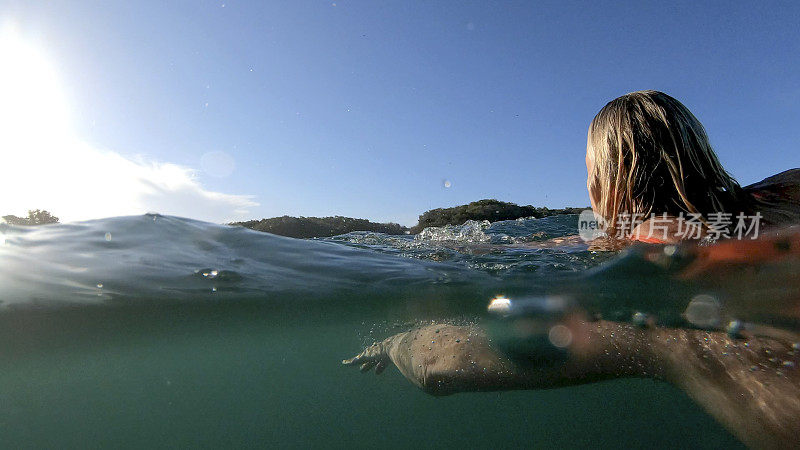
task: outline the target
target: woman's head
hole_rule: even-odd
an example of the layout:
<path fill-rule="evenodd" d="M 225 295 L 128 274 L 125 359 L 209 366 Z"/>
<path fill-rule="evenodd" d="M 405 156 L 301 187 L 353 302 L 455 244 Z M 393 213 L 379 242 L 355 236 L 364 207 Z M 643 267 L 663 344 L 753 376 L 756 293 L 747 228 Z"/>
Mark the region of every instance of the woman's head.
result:
<path fill-rule="evenodd" d="M 640 214 L 644 216 L 666 213 L 677 217 L 682 213 L 701 213 L 704 217 L 713 212 L 731 212 L 743 200 L 742 189 L 733 177 L 724 170 L 708 141 L 704 128 L 699 121 L 683 104 L 666 94 L 656 91 L 641 91 L 628 94 L 609 102 L 595 117 L 589 127 L 586 158 L 588 173 L 587 185 L 594 210 L 614 229 L 620 214 Z"/>

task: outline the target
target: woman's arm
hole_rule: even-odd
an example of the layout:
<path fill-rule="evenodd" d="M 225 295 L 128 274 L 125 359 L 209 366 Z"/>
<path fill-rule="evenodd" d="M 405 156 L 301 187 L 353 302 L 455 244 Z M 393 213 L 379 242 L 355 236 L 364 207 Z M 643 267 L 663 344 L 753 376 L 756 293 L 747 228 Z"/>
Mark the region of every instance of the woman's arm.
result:
<path fill-rule="evenodd" d="M 466 391 L 517 389 L 526 387 L 526 380 L 513 362 L 492 348 L 484 331 L 476 326 L 457 326 L 445 324 L 436 324 L 393 335 L 381 342 L 375 343 L 353 358 L 343 361 L 343 365 L 359 365 L 364 372 L 374 368 L 379 375 L 390 362 L 395 364 L 402 374 L 413 383 L 426 392 L 433 395 L 444 395 Z"/>
<path fill-rule="evenodd" d="M 373 368 L 379 373 L 391 362 L 412 382 L 429 394 L 440 395 L 471 391 L 549 388 L 622 377 L 651 377 L 668 381 L 684 391 L 746 444 L 755 447 L 787 447 L 800 445 L 800 351 L 789 341 L 753 336 L 746 339 L 732 338 L 725 333 L 693 329 L 639 327 L 625 323 L 602 321 L 587 322 L 574 317 L 556 325 L 570 332 L 565 359 L 557 361 L 517 362 L 495 349 L 484 331 L 476 326 L 432 325 L 398 334 L 371 346 L 355 357 L 342 362 L 348 365 L 360 365 L 363 372 Z"/>
<path fill-rule="evenodd" d="M 568 334 L 569 348 L 563 348 L 563 358 L 540 358 L 535 355 L 529 359 L 512 359 L 496 348 L 482 328 L 476 325 L 462 326 L 435 324 L 397 334 L 372 345 L 353 358 L 342 361 L 345 365 L 358 366 L 365 372 L 373 368 L 380 374 L 390 362 L 395 364 L 402 374 L 419 388 L 432 395 L 446 395 L 459 392 L 546 388 L 565 386 L 624 376 L 658 376 L 658 370 L 652 366 L 654 359 L 644 351 L 632 354 L 620 351 L 617 342 L 624 341 L 626 345 L 635 345 L 643 339 L 642 330 L 609 322 L 587 322 L 573 315 L 558 325 L 560 332 Z M 553 348 L 545 336 L 541 355 L 554 355 Z M 616 334 L 616 339 L 605 339 Z"/>

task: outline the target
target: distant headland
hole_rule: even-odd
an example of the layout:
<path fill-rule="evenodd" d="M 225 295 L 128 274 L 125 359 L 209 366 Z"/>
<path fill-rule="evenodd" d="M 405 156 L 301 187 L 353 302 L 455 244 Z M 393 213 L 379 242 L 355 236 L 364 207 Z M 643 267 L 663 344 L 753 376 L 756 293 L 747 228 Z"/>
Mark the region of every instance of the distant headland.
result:
<path fill-rule="evenodd" d="M 545 207 L 523 206 L 508 202 L 499 201 L 495 199 L 484 199 L 467 204 L 448 208 L 439 208 L 427 211 L 420 215 L 417 225 L 410 228 L 410 233 L 416 234 L 428 227 L 439 227 L 447 225 L 460 225 L 469 220 L 488 220 L 492 222 L 506 220 L 513 220 L 521 218 L 539 218 L 556 215 L 569 214 L 578 214 L 587 207 L 577 208 L 572 207 L 557 209 L 550 209 Z"/>
<path fill-rule="evenodd" d="M 348 233 L 354 231 L 369 231 L 390 234 L 407 234 L 408 228 L 395 223 L 377 223 L 364 219 L 359 219 L 339 216 L 327 217 L 300 217 L 282 216 L 271 218 L 230 223 L 230 225 L 237 225 L 259 231 L 285 236 L 298 238 L 327 237 Z"/>
<path fill-rule="evenodd" d="M 569 214 L 578 214 L 589 207 L 552 209 L 544 207 L 523 206 L 494 199 L 484 199 L 467 204 L 448 208 L 439 208 L 427 211 L 420 215 L 417 224 L 410 228 L 394 223 L 376 223 L 368 220 L 338 216 L 328 217 L 297 217 L 285 216 L 229 223 L 230 225 L 241 226 L 255 230 L 285 236 L 297 238 L 328 237 L 359 231 L 377 232 L 395 235 L 408 234 L 416 234 L 428 227 L 439 227 L 447 225 L 460 225 L 469 220 L 487 220 L 491 222 L 524 218 L 539 218 L 556 215 Z M 51 223 L 58 223 L 59 219 L 46 210 L 28 210 L 28 217 L 20 217 L 12 215 L 2 216 L 5 222 L 12 225 L 39 225 Z"/>
<path fill-rule="evenodd" d="M 408 228 L 395 223 L 377 223 L 366 220 L 338 216 L 330 217 L 295 217 L 285 216 L 265 219 L 231 223 L 231 225 L 237 225 L 274 234 L 299 238 L 328 237 L 356 231 L 369 231 L 390 234 L 416 234 L 428 227 L 438 227 L 448 225 L 460 225 L 469 220 L 488 220 L 493 222 L 498 221 L 532 217 L 537 218 L 565 214 L 577 214 L 588 207 L 552 209 L 544 207 L 524 206 L 492 199 L 484 199 L 467 204 L 448 208 L 439 208 L 427 211 L 420 215 L 418 222 L 415 226 Z"/>

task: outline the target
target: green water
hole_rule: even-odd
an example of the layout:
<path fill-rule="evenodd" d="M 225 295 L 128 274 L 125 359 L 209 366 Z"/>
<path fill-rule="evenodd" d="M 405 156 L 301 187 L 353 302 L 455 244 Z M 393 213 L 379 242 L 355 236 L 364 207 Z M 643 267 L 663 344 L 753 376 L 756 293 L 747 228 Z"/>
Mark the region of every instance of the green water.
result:
<path fill-rule="evenodd" d="M 340 360 L 358 352 L 375 325 L 385 319 L 385 307 L 362 312 L 312 301 L 302 307 L 280 308 L 254 304 L 180 305 L 153 307 L 110 306 L 14 311 L 0 314 L 0 432 L 3 448 L 199 448 L 428 447 L 451 448 L 489 447 L 506 448 L 672 448 L 689 446 L 699 448 L 741 447 L 737 441 L 679 391 L 666 384 L 649 380 L 628 379 L 554 390 L 462 394 L 438 398 L 419 392 L 392 367 L 379 377 L 341 366 Z"/>

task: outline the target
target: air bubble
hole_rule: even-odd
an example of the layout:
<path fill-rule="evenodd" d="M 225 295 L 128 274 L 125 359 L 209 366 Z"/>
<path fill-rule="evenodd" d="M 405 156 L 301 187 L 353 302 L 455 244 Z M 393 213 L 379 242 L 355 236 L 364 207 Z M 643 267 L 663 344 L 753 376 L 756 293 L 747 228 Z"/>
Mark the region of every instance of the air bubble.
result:
<path fill-rule="evenodd" d="M 563 348 L 569 346 L 572 341 L 572 334 L 570 330 L 565 326 L 559 324 L 551 327 L 548 333 L 548 338 L 551 343 L 555 346 L 559 348 Z"/>
<path fill-rule="evenodd" d="M 512 307 L 512 302 L 509 298 L 502 296 L 498 296 L 491 300 L 487 308 L 490 313 L 501 314 L 507 314 L 511 311 Z"/>
<path fill-rule="evenodd" d="M 737 320 L 733 320 L 728 323 L 726 329 L 726 333 L 727 331 L 728 336 L 732 338 L 741 337 L 741 331 L 743 330 L 744 326 L 741 321 Z"/>
<path fill-rule="evenodd" d="M 643 327 L 647 326 L 648 318 L 647 314 L 640 312 L 635 312 L 632 317 L 632 320 L 633 324 L 639 327 Z"/>
<path fill-rule="evenodd" d="M 719 326 L 722 314 L 721 307 L 717 299 L 709 295 L 701 294 L 696 296 L 691 300 L 684 313 L 684 317 L 693 325 L 703 328 L 715 328 Z"/>

